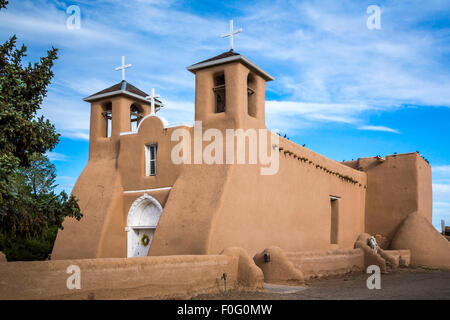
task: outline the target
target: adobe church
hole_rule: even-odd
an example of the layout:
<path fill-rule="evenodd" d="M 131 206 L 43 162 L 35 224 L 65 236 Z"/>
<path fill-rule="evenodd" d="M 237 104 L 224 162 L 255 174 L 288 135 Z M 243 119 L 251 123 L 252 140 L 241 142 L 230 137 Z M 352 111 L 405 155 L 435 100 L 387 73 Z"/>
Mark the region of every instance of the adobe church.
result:
<path fill-rule="evenodd" d="M 278 144 L 273 146 L 279 154 L 279 171 L 272 175 L 260 175 L 261 164 L 174 164 L 170 154 L 178 142 L 171 139 L 174 130 L 182 128 L 194 135 L 194 127 L 189 125 L 171 125 L 157 114 L 162 107 L 169 108 L 153 92 L 150 96 L 126 81 L 123 76 L 123 81 L 83 99 L 91 105 L 90 124 L 89 161 L 77 181 L 72 193 L 77 197 L 84 216 L 80 221 L 67 218 L 57 236 L 52 255 L 52 260 L 86 258 L 216 254 L 228 247 L 236 246 L 244 248 L 252 255 L 267 247 L 277 246 L 289 251 L 352 249 L 358 236 L 363 233 L 382 235 L 388 242 L 392 240 L 402 222 L 413 212 L 419 212 L 430 225 L 432 217 L 432 187 L 430 166 L 418 153 L 412 153 L 361 159 L 349 162 L 337 162 L 281 137 Z M 186 68 L 195 75 L 195 121 L 202 121 L 203 131 L 214 127 L 225 134 L 226 129 L 266 129 L 265 122 L 265 84 L 275 79 L 251 60 L 231 50 Z M 119 69 L 123 72 L 127 66 L 123 63 Z"/>

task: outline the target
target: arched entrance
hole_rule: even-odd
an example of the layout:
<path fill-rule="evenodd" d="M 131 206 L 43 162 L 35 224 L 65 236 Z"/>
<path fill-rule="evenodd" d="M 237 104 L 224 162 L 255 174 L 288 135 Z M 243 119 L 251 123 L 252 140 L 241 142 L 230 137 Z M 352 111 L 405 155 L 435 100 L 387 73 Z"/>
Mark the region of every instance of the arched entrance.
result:
<path fill-rule="evenodd" d="M 162 208 L 159 202 L 154 198 L 147 194 L 145 194 L 135 200 L 130 209 L 128 215 L 126 232 L 127 230 L 127 257 L 138 257 L 147 256 L 153 237 L 155 231 L 162 212 Z"/>

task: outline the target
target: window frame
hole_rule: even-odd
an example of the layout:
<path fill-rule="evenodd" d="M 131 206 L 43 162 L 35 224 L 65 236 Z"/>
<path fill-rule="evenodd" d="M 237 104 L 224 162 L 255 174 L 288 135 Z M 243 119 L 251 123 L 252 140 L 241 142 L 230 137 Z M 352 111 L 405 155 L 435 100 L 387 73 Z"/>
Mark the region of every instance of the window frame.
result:
<path fill-rule="evenodd" d="M 156 176 L 157 170 L 157 153 L 158 147 L 157 143 L 151 143 L 145 145 L 145 170 L 146 176 Z M 152 163 L 154 163 L 154 169 L 152 173 L 152 170 Z M 154 148 L 154 152 L 152 154 L 152 152 L 153 147 Z"/>

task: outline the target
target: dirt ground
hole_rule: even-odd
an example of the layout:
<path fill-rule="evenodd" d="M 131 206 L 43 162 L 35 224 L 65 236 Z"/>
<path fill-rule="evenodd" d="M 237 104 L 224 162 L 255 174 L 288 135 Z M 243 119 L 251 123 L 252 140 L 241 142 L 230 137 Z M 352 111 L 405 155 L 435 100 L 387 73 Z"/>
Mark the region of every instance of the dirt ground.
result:
<path fill-rule="evenodd" d="M 409 269 L 401 269 L 381 275 L 381 289 L 377 289 L 369 290 L 366 285 L 367 278 L 371 275 L 362 273 L 356 273 L 324 279 L 318 279 L 307 281 L 304 287 L 291 288 L 287 286 L 267 286 L 265 292 L 229 292 L 212 295 L 204 295 L 196 297 L 195 299 L 229 300 L 253 299 L 270 300 L 313 300 L 331 299 L 335 300 L 386 299 L 390 300 L 419 299 L 450 300 L 450 271 L 426 269 Z"/>

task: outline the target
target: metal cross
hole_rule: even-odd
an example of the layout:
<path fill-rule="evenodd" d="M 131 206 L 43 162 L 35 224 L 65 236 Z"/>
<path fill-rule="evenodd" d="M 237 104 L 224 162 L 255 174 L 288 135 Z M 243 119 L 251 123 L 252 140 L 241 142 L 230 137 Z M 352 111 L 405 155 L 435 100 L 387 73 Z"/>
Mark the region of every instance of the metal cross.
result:
<path fill-rule="evenodd" d="M 125 81 L 125 69 L 130 68 L 132 65 L 131 64 L 125 65 L 125 56 L 122 56 L 122 65 L 120 67 L 116 67 L 115 70 L 116 71 L 117 71 L 121 70 L 122 72 L 122 81 Z"/>
<path fill-rule="evenodd" d="M 233 24 L 233 20 L 230 20 L 230 32 L 221 36 L 222 38 L 229 37 L 230 37 L 230 50 L 233 50 L 234 48 L 234 35 L 242 32 L 244 30 L 241 28 L 239 29 L 234 31 Z"/>

